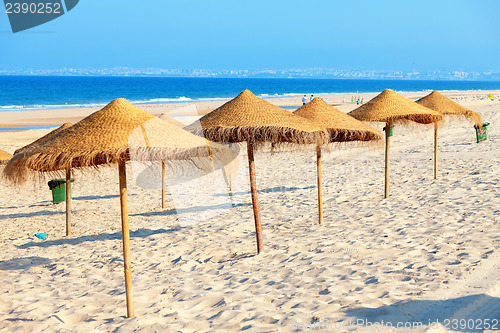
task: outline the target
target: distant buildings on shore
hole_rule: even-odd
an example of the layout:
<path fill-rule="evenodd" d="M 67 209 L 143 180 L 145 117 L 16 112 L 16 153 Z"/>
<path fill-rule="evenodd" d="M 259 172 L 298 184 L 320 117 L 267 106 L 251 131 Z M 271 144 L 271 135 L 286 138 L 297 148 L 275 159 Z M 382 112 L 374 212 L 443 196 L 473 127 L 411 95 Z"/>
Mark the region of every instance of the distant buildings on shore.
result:
<path fill-rule="evenodd" d="M 69 68 L 46 70 L 35 69 L 17 70 L 0 70 L 0 75 L 27 75 L 82 76 L 86 75 L 97 76 L 157 76 L 180 77 L 193 77 L 248 78 L 321 78 L 344 79 L 399 79 L 428 80 L 455 80 L 500 81 L 500 72 L 480 72 L 446 71 L 419 72 L 415 71 L 387 71 L 365 70 L 338 70 L 317 68 L 307 69 L 265 70 L 219 70 L 197 69 L 185 70 L 187 69 L 169 69 L 147 68 L 137 69 L 125 67 L 116 67 L 114 68 L 92 69 L 75 69 Z"/>

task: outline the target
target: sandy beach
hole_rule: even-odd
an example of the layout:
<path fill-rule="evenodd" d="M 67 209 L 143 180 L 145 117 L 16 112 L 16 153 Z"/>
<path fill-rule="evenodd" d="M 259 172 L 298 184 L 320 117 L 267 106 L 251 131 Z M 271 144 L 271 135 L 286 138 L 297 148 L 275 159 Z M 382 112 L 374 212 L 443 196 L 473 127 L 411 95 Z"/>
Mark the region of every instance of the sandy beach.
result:
<path fill-rule="evenodd" d="M 0 263 L 0 332 L 235 332 L 286 332 L 407 331 L 411 326 L 411 332 L 479 331 L 494 332 L 500 330 L 500 148 L 500 102 L 497 97 L 490 106 L 486 91 L 444 92 L 447 97 L 481 114 L 484 122 L 489 122 L 489 140 L 477 144 L 472 123 L 449 120 L 439 131 L 439 177 L 433 180 L 433 128 L 424 126 L 408 128 L 396 127 L 391 146 L 391 197 L 384 200 L 384 148 L 333 147 L 323 155 L 324 225 L 317 225 L 317 198 L 315 153 L 312 147 L 271 152 L 267 147 L 256 153 L 257 182 L 263 224 L 264 252 L 256 256 L 253 216 L 249 188 L 245 145 L 241 148 L 239 168 L 233 180 L 230 195 L 220 173 L 216 173 L 183 185 L 172 185 L 167 196 L 167 208 L 161 209 L 159 189 L 146 188 L 138 179 L 139 167 L 129 164 L 128 177 L 133 289 L 136 318 L 126 319 L 117 166 L 102 167 L 99 173 L 75 173 L 73 187 L 73 235 L 65 237 L 65 203 L 54 205 L 46 181 L 15 186 L 1 179 L 0 218 L 2 225 Z M 0 112 L 0 127 L 41 126 L 59 126 L 66 121 L 75 122 L 100 108 Z M 166 112 L 187 125 L 226 101 L 205 101 L 186 104 L 150 104 L 137 106 L 155 115 Z M 11 152 L 46 134 L 53 129 L 0 131 L 0 149 Z M 320 95 L 343 112 L 352 111 L 358 105 L 350 103 L 351 95 Z M 268 99 L 274 104 L 288 107 L 300 105 L 300 97 Z M 401 93 L 413 100 L 427 93 Z M 48 233 L 48 238 L 42 241 L 33 235 L 40 232 Z M 377 94 L 357 94 L 366 102 Z M 380 130 L 384 125 L 372 124 Z"/>

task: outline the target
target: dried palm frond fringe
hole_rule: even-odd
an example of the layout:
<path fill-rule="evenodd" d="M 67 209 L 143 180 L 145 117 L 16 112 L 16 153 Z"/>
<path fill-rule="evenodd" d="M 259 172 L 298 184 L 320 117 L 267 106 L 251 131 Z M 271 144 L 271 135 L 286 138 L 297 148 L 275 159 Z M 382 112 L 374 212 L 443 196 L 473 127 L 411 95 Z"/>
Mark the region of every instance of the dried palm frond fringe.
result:
<path fill-rule="evenodd" d="M 328 129 L 330 136 L 330 142 L 332 143 L 337 142 L 335 143 L 343 142 L 347 143 L 357 141 L 366 142 L 370 142 L 375 144 L 381 140 L 381 134 L 369 131 L 359 130 L 348 130 L 332 129 Z"/>
<path fill-rule="evenodd" d="M 309 144 L 322 145 L 328 142 L 328 137 L 326 131 L 306 132 L 295 129 L 283 127 L 272 127 L 268 126 L 264 127 L 221 127 L 215 126 L 209 128 L 201 129 L 193 131 L 192 133 L 197 135 L 206 137 L 212 141 L 219 142 L 244 142 L 251 139 L 255 144 L 256 147 L 261 147 L 263 143 L 270 142 L 277 145 L 289 143 L 304 145 Z"/>
<path fill-rule="evenodd" d="M 7 164 L 3 172 L 3 177 L 16 183 L 27 181 L 30 173 L 47 173 L 56 176 L 61 175 L 60 171 L 69 169 L 84 170 L 96 170 L 99 166 L 111 164 L 115 164 L 121 161 L 153 162 L 160 163 L 164 161 L 165 165 L 178 172 L 188 166 L 195 167 L 206 172 L 211 172 L 214 168 L 218 169 L 232 162 L 237 157 L 237 151 L 229 149 L 221 150 L 215 147 L 211 147 L 211 158 L 207 147 L 192 148 L 188 151 L 185 149 L 173 149 L 167 150 L 163 148 L 142 147 L 128 148 L 98 152 L 92 151 L 73 154 L 70 152 L 65 152 L 58 154 L 50 154 L 38 153 L 30 155 L 18 154 Z"/>

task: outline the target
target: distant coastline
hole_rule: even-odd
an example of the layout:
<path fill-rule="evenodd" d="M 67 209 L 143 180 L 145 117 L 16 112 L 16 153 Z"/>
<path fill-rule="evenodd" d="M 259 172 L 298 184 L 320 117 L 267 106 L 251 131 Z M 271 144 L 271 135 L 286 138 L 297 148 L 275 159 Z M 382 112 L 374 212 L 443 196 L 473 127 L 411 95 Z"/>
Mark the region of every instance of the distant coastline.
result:
<path fill-rule="evenodd" d="M 19 76 L 90 76 L 139 77 L 204 78 L 235 78 L 282 79 L 286 78 L 311 79 L 340 79 L 419 80 L 445 80 L 500 81 L 500 72 L 490 71 L 439 70 L 429 71 L 403 70 L 376 70 L 340 69 L 311 68 L 305 69 L 224 69 L 220 70 L 206 69 L 177 69 L 143 68 L 114 67 L 97 69 L 83 68 L 43 69 L 0 70 L 0 76 L 8 75 Z"/>

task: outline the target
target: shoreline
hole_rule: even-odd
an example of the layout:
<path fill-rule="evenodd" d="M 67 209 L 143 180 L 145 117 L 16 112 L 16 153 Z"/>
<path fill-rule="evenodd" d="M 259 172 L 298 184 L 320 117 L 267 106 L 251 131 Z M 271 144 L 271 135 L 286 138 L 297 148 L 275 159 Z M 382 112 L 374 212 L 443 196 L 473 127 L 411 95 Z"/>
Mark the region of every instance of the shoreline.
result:
<path fill-rule="evenodd" d="M 17 127 L 38 127 L 42 126 L 46 128 L 59 126 L 66 122 L 75 123 L 94 112 L 99 110 L 104 106 L 97 106 L 95 107 L 82 107 L 29 110 L 7 111 L 1 111 L 0 131 L 15 131 Z M 142 109 L 156 116 L 163 113 L 167 113 L 172 116 L 189 116 L 196 117 L 205 115 L 226 102 L 231 98 L 226 99 L 220 99 L 174 103 L 163 103 L 133 104 Z M 319 96 L 325 99 L 343 112 L 349 112 L 359 105 L 349 102 L 352 96 L 358 97 L 367 102 L 380 92 L 372 93 L 333 93 L 317 94 L 314 96 Z M 461 99 L 467 101 L 469 99 L 483 99 L 487 101 L 486 95 L 490 93 L 496 96 L 500 95 L 500 90 L 466 90 L 464 91 L 453 91 L 443 92 L 444 95 L 454 100 Z M 302 95 L 295 96 L 272 96 L 263 98 L 270 102 L 281 107 L 300 107 Z M 398 92 L 402 95 L 412 100 L 425 96 L 430 92 L 426 91 L 413 91 L 411 92 Z M 345 96 L 345 102 L 341 99 Z M 494 104 L 499 103 L 495 99 Z"/>
<path fill-rule="evenodd" d="M 0 214 L 4 226 L 0 239 L 4 245 L 0 262 L 0 288 L 5 296 L 0 301 L 0 331 L 75 331 L 79 332 L 129 330 L 146 331 L 295 331 L 295 326 L 331 322 L 348 328 L 350 321 L 366 323 L 407 322 L 431 323 L 446 332 L 446 321 L 471 317 L 482 322 L 500 317 L 499 242 L 498 228 L 499 138 L 498 126 L 491 126 L 488 140 L 476 144 L 474 128 L 469 122 L 452 121 L 439 129 L 439 177 L 433 178 L 433 129 L 426 126 L 396 128 L 391 143 L 391 197 L 383 200 L 383 148 L 354 147 L 326 150 L 322 156 L 324 225 L 317 225 L 317 168 L 314 149 L 284 149 L 278 153 L 263 149 L 256 154 L 257 176 L 265 251 L 255 256 L 254 222 L 248 183 L 248 166 L 243 148 L 229 191 L 223 174 L 215 173 L 188 183 L 168 184 L 165 208 L 161 208 L 160 187 L 143 186 L 140 169 L 130 162 L 127 167 L 127 189 L 130 225 L 133 288 L 137 317 L 125 319 L 118 175 L 115 164 L 94 170 L 74 170 L 72 190 L 72 236 L 64 236 L 65 204 L 53 204 L 47 183 L 52 177 L 48 175 L 24 184 L 14 184 L 0 178 L 3 194 L 0 203 Z M 500 102 L 477 98 L 469 93 L 449 95 L 461 104 L 482 114 L 484 121 L 500 124 Z M 0 149 L 11 153 L 48 133 L 51 129 L 0 131 Z M 189 124 L 204 108 L 169 109 L 168 113 Z M 345 112 L 358 106 L 349 102 L 336 107 Z M 296 99 L 282 99 L 279 103 L 299 104 Z M 60 114 L 50 112 L 44 121 L 49 122 Z M 47 233 L 47 239 L 41 240 L 34 235 L 39 232 Z M 139 108 L 158 113 L 157 106 Z M 209 110 L 221 100 L 203 105 Z M 423 332 L 430 328 L 421 326 L 413 331 Z M 330 102 L 337 105 L 339 97 L 332 96 Z M 367 102 L 374 95 L 361 94 Z M 28 121 L 41 122 L 39 116 Z M 361 324 L 358 331 L 369 330 Z M 422 95 L 404 95 L 412 99 Z M 389 327 L 388 332 L 400 332 Z"/>

